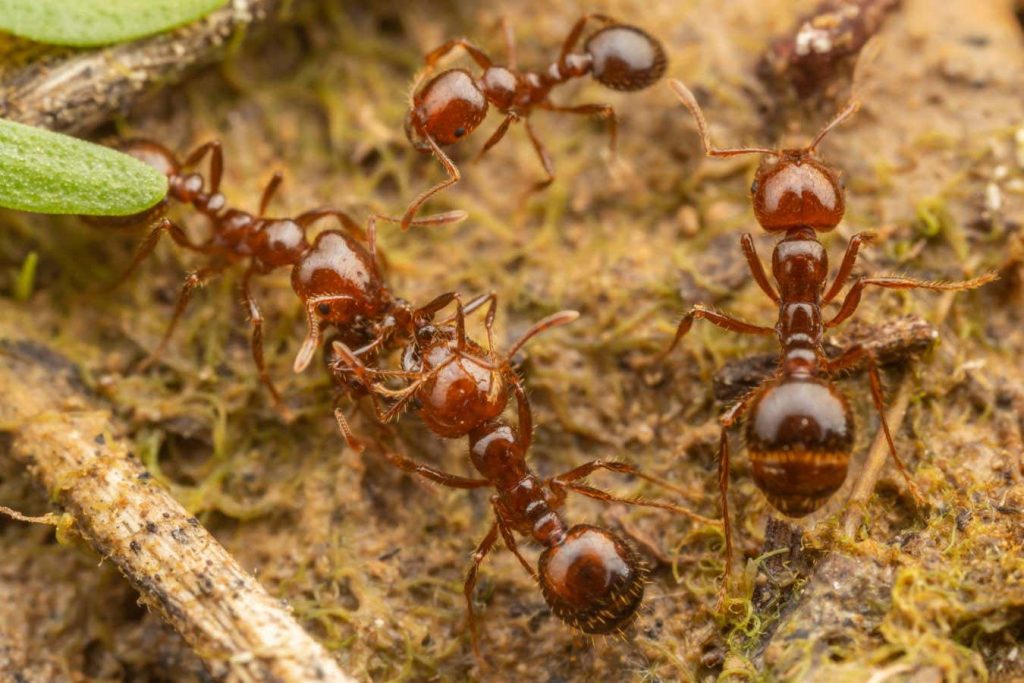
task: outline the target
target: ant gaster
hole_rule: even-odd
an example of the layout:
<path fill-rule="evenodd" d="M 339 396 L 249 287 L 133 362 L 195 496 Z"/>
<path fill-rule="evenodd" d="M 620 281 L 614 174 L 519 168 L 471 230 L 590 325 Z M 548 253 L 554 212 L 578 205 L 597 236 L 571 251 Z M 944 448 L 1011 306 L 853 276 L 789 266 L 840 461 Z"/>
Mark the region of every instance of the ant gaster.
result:
<path fill-rule="evenodd" d="M 335 376 L 343 382 L 354 372 L 375 396 L 397 399 L 387 410 L 377 407 L 381 421 L 394 418 L 408 402 L 416 402 L 419 416 L 430 430 L 444 438 L 468 437 L 470 461 L 483 478 L 469 478 L 444 472 L 392 452 L 384 456 L 400 469 L 446 486 L 463 489 L 492 488 L 491 504 L 495 519 L 476 550 L 464 586 L 474 651 L 479 655 L 473 597 L 479 566 L 500 538 L 539 585 L 551 610 L 560 620 L 589 635 L 622 632 L 635 618 L 643 597 L 647 571 L 640 557 L 630 544 L 608 529 L 586 524 L 567 526 L 558 512 L 570 491 L 598 500 L 665 509 L 714 526 L 720 523 L 668 502 L 616 496 L 582 482 L 598 469 L 632 475 L 674 491 L 678 489 L 625 463 L 595 460 L 545 480 L 533 473 L 525 461 L 532 437 L 532 415 L 525 391 L 509 360 L 530 339 L 544 330 L 571 322 L 579 316 L 575 311 L 561 311 L 536 323 L 502 356 L 494 351 L 492 333 L 496 298 L 492 294 L 485 322 L 489 346 L 486 350 L 465 334 L 465 312 L 457 296 L 454 324 L 426 325 L 404 351 L 401 371 L 391 372 L 367 368 L 341 341 L 333 343 Z M 543 548 L 535 570 L 520 552 L 515 534 L 525 536 Z M 506 406 L 509 386 L 517 399 L 518 426 L 511 426 L 500 416 Z M 373 384 L 374 378 L 400 376 L 409 381 L 400 391 Z M 339 413 L 339 424 L 344 432 L 348 428 Z"/>
<path fill-rule="evenodd" d="M 872 239 L 870 232 L 853 235 L 836 275 L 827 289 L 828 257 L 816 234 L 832 231 L 843 217 L 845 206 L 844 187 L 839 174 L 817 157 L 816 150 L 823 136 L 858 110 L 859 103 L 850 103 L 803 149 L 738 148 L 721 150 L 711 145 L 706 120 L 693 94 L 678 80 L 669 85 L 694 117 L 707 156 L 726 157 L 752 153 L 765 154 L 751 187 L 751 199 L 756 219 L 765 231 L 782 236 L 774 248 L 771 269 L 779 291 L 770 282 L 749 233 L 742 236 L 741 245 L 755 282 L 779 308 L 775 327 L 759 326 L 695 305 L 680 321 L 673 341 L 661 358 L 669 354 L 690 329 L 694 319 L 704 319 L 724 329 L 745 334 L 776 336 L 782 349 L 777 372 L 727 410 L 720 419 L 719 478 L 727 557 L 723 596 L 733 561 L 727 497 L 729 460 L 728 429 L 745 416 L 744 435 L 755 481 L 773 506 L 791 517 L 803 517 L 820 508 L 844 483 L 854 440 L 855 427 L 849 402 L 830 380 L 835 374 L 863 362 L 867 365 L 872 396 L 892 458 L 917 502 L 923 498 L 898 455 L 885 417 L 881 379 L 873 353 L 862 345 L 854 345 L 832 360 L 823 353 L 823 332 L 845 321 L 856 311 L 865 287 L 874 286 L 892 289 L 966 290 L 976 288 L 996 278 L 992 273 L 962 282 L 934 282 L 894 276 L 857 278 L 847 292 L 836 315 L 826 319 L 822 308 L 837 298 L 852 273 L 860 247 Z"/>
<path fill-rule="evenodd" d="M 262 337 L 263 316 L 252 294 L 252 278 L 291 265 L 293 289 L 306 305 L 310 331 L 296 364 L 297 371 L 308 364 L 323 325 L 332 325 L 347 332 L 349 340 L 373 336 L 396 319 L 420 314 L 390 295 L 383 282 L 376 259 L 374 232 L 376 219 L 398 221 L 386 216 L 372 216 L 367 233 L 342 210 L 324 207 L 308 211 L 292 218 L 266 218 L 266 208 L 283 177 L 277 172 L 264 189 L 257 214 L 230 207 L 220 189 L 223 167 L 222 147 L 217 140 L 201 145 L 181 163 L 170 150 L 155 142 L 139 139 L 128 141 L 122 150 L 167 174 L 169 185 L 168 197 L 157 207 L 132 218 L 140 223 L 166 211 L 170 200 L 189 205 L 209 220 L 211 231 L 208 240 L 195 244 L 181 227 L 163 216 L 142 243 L 131 264 L 117 284 L 126 279 L 155 248 L 162 233 L 167 232 L 178 246 L 209 256 L 213 262 L 187 275 L 171 320 L 160 342 L 139 368 L 144 369 L 159 359 L 195 290 L 240 261 L 249 261 L 241 285 L 244 305 L 252 323 L 251 352 L 262 382 L 272 395 L 275 406 L 285 419 L 292 419 L 264 364 Z M 409 221 L 414 225 L 440 225 L 464 220 L 465 212 L 454 211 Z M 307 232 L 314 223 L 325 218 L 335 218 L 345 230 L 324 230 L 310 245 Z M 195 168 L 209 154 L 209 183 Z"/>
<path fill-rule="evenodd" d="M 491 104 L 504 115 L 503 121 L 482 147 L 478 159 L 501 140 L 513 122 L 522 121 L 547 177 L 532 188 L 531 192 L 543 189 L 555 180 L 554 166 L 545 148 L 533 131 L 528 118 L 535 108 L 561 113 L 597 116 L 607 120 L 612 154 L 616 149 L 617 124 L 613 107 L 603 104 L 557 105 L 548 99 L 552 89 L 572 79 L 590 75 L 607 87 L 623 91 L 636 91 L 650 86 L 664 74 L 668 63 L 662 45 L 642 29 L 621 23 L 603 14 L 586 14 L 577 21 L 564 41 L 558 59 L 543 73 L 519 71 L 515 41 L 508 25 L 504 25 L 507 44 L 508 65 L 496 65 L 485 52 L 465 39 L 451 40 L 426 55 L 426 73 L 431 72 L 442 58 L 457 47 L 463 48 L 483 72 L 476 79 L 465 69 L 448 69 L 433 78 L 420 90 L 414 85 L 405 124 L 407 136 L 417 149 L 433 152 L 448 174 L 447 179 L 419 195 L 409 207 L 403 219 L 403 230 L 422 204 L 434 194 L 460 181 L 459 170 L 440 147 L 453 144 L 471 134 L 484 119 Z M 605 25 L 585 40 L 582 53 L 573 52 L 590 18 Z"/>

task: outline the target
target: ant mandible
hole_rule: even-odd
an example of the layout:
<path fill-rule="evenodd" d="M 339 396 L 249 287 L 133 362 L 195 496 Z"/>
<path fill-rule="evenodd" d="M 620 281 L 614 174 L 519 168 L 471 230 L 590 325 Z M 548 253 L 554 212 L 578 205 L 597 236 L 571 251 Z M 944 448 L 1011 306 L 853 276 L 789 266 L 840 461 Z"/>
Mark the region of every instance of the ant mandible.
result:
<path fill-rule="evenodd" d="M 166 347 L 195 290 L 240 261 L 249 261 L 241 282 L 243 303 L 252 324 L 251 352 L 262 382 L 271 394 L 276 409 L 287 422 L 293 419 L 293 413 L 284 403 L 265 366 L 262 339 L 263 315 L 252 294 L 252 279 L 291 265 L 293 290 L 306 302 L 311 331 L 303 352 L 311 354 L 317 340 L 313 333 L 328 323 L 347 330 L 350 334 L 367 336 L 367 328 L 389 316 L 393 318 L 399 305 L 384 285 L 376 258 L 374 227 L 377 219 L 399 222 L 388 216 L 372 215 L 368 234 L 346 212 L 328 207 L 314 209 L 291 218 L 266 218 L 266 208 L 282 180 L 280 172 L 274 174 L 262 194 L 257 214 L 229 207 L 220 187 L 223 171 L 223 156 L 220 141 L 205 142 L 182 161 L 160 143 L 139 139 L 127 141 L 121 150 L 164 172 L 168 178 L 168 196 L 156 207 L 128 219 L 143 223 L 165 213 L 171 200 L 191 206 L 210 222 L 210 238 L 195 244 L 183 229 L 164 215 L 141 244 L 133 260 L 114 286 L 124 281 L 152 253 L 164 231 L 181 247 L 211 257 L 212 263 L 187 275 L 171 320 L 159 344 L 139 366 L 140 371 L 156 362 Z M 464 220 L 466 213 L 454 211 L 410 220 L 411 225 L 441 225 Z M 345 231 L 325 230 L 310 245 L 307 235 L 310 227 L 323 218 L 335 218 Z M 209 154 L 209 183 L 195 168 Z"/>
<path fill-rule="evenodd" d="M 696 318 L 734 332 L 778 337 L 781 352 L 778 370 L 730 408 L 720 417 L 719 480 L 726 546 L 726 567 L 721 596 L 727 591 L 733 552 L 727 497 L 729 462 L 728 429 L 744 417 L 744 436 L 755 482 L 775 509 L 790 517 L 803 517 L 819 509 L 844 483 L 854 442 L 855 427 L 849 402 L 831 381 L 835 374 L 863 362 L 867 365 L 873 402 L 879 416 L 890 455 L 919 505 L 923 499 L 896 450 L 885 415 L 881 379 L 873 352 L 861 345 L 852 346 L 835 359 L 826 356 L 822 347 L 823 332 L 842 323 L 856 311 L 866 287 L 950 291 L 972 289 L 996 279 L 993 273 L 962 282 L 924 281 L 906 277 L 858 277 L 849 289 L 836 314 L 826 320 L 821 309 L 837 298 L 852 273 L 860 247 L 873 239 L 871 232 L 853 235 L 835 277 L 827 288 L 828 257 L 816 234 L 834 230 L 845 211 L 844 185 L 839 174 L 817 157 L 816 148 L 826 134 L 857 111 L 859 103 L 851 102 L 803 149 L 738 148 L 721 150 L 712 146 L 706 121 L 694 95 L 681 82 L 672 80 L 670 86 L 695 119 L 707 156 L 726 157 L 752 153 L 766 155 L 757 171 L 750 191 L 755 217 L 765 232 L 782 235 L 772 253 L 772 272 L 779 291 L 770 282 L 749 233 L 741 236 L 741 246 L 756 284 L 779 308 L 775 327 L 755 325 L 697 305 L 682 317 L 672 343 L 660 357 L 666 357 L 688 332 Z"/>
<path fill-rule="evenodd" d="M 409 402 L 416 402 L 419 417 L 432 432 L 444 438 L 468 438 L 471 463 L 483 478 L 470 478 L 445 472 L 395 453 L 385 452 L 385 458 L 402 470 L 448 487 L 464 489 L 492 488 L 491 505 L 495 520 L 475 551 L 464 585 L 473 651 L 481 660 L 473 597 L 480 564 L 496 545 L 498 536 L 540 586 L 546 603 L 560 620 L 588 635 L 623 632 L 634 620 L 643 599 L 647 570 L 642 560 L 628 542 L 607 529 L 583 523 L 568 527 L 558 513 L 570 492 L 606 502 L 616 502 L 667 510 L 713 526 L 721 523 L 665 501 L 620 497 L 583 483 L 587 476 L 600 470 L 632 475 L 675 492 L 680 490 L 625 463 L 595 460 L 548 479 L 539 478 L 526 463 L 533 430 L 530 406 L 520 379 L 511 367 L 511 357 L 538 333 L 576 320 L 576 311 L 562 311 L 535 323 L 503 356 L 495 353 L 492 334 L 496 297 L 492 294 L 485 320 L 489 347 L 485 349 L 466 336 L 464 307 L 456 294 L 455 324 L 428 325 L 421 328 L 404 352 L 401 372 L 367 368 L 343 342 L 333 342 L 335 381 L 347 382 L 354 373 L 373 395 L 379 418 L 384 422 L 396 417 Z M 536 570 L 520 552 L 515 534 L 527 537 L 543 547 Z M 510 386 L 517 400 L 518 423 L 516 428 L 502 419 Z M 400 391 L 374 384 L 375 379 L 396 375 L 409 381 Z M 377 405 L 377 396 L 398 399 L 386 410 Z M 338 412 L 339 425 L 344 433 L 348 427 Z"/>
<path fill-rule="evenodd" d="M 561 106 L 550 101 L 549 96 L 554 87 L 589 74 L 605 86 L 619 91 L 637 91 L 652 85 L 665 73 L 667 61 L 662 45 L 642 29 L 619 22 L 603 14 L 587 14 L 577 20 L 563 43 L 558 59 L 541 73 L 519 71 L 514 36 L 504 21 L 508 60 L 507 66 L 496 65 L 484 51 L 465 39 L 451 40 L 427 54 L 424 74 L 429 73 L 443 57 L 460 46 L 483 71 L 477 79 L 462 68 L 446 70 L 434 77 L 420 91 L 417 83 L 412 90 L 404 128 L 410 141 L 419 150 L 432 152 L 444 167 L 448 178 L 419 195 L 408 208 L 402 224 L 404 230 L 420 206 L 432 196 L 461 180 L 458 169 L 441 147 L 453 144 L 469 135 L 485 118 L 490 103 L 504 115 L 504 119 L 477 154 L 477 160 L 502 139 L 513 122 L 522 121 L 547 177 L 532 187 L 530 193 L 545 189 L 555 178 L 553 162 L 528 121 L 534 108 L 565 114 L 595 115 L 608 121 L 611 152 L 616 153 L 617 125 L 614 108 L 604 104 Z M 584 41 L 582 53 L 573 53 L 587 22 L 592 19 L 605 25 Z"/>

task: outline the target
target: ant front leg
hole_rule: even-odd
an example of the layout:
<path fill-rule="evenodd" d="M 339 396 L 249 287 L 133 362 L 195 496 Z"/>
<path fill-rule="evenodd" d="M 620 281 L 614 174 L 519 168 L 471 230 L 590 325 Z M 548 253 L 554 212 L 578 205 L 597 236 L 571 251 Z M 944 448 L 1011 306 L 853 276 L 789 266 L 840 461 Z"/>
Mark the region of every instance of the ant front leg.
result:
<path fill-rule="evenodd" d="M 252 327 L 251 348 L 253 358 L 261 381 L 270 393 L 274 402 L 274 406 L 285 422 L 289 423 L 295 420 L 295 415 L 285 404 L 281 395 L 275 386 L 265 365 L 263 339 L 263 324 L 264 318 L 251 290 L 251 283 L 253 276 L 259 272 L 254 263 L 245 271 L 242 281 L 242 299 L 248 313 Z"/>
<path fill-rule="evenodd" d="M 504 36 L 506 48 L 507 63 L 508 69 L 514 73 L 518 70 L 517 44 L 515 34 L 510 24 L 504 16 L 499 19 L 499 26 Z"/>
<path fill-rule="evenodd" d="M 822 306 L 828 304 L 839 294 L 853 270 L 861 245 L 871 243 L 876 236 L 872 233 L 857 233 L 849 241 L 839 269 L 831 285 L 822 298 Z"/>
<path fill-rule="evenodd" d="M 834 327 L 842 323 L 852 315 L 859 305 L 864 288 L 870 285 L 891 289 L 905 290 L 910 289 L 926 289 L 934 291 L 954 291 L 974 289 L 994 280 L 998 277 L 994 272 L 969 280 L 956 282 L 936 281 L 927 281 L 910 278 L 893 276 L 881 277 L 867 277 L 859 278 L 849 290 L 837 314 L 830 320 L 825 323 L 826 328 Z"/>
<path fill-rule="evenodd" d="M 186 158 L 182 165 L 182 168 L 193 167 L 200 163 L 204 156 L 208 153 L 210 154 L 210 193 L 213 194 L 219 192 L 220 185 L 223 171 L 223 154 L 220 140 L 213 140 L 198 147 Z"/>
<path fill-rule="evenodd" d="M 557 113 L 595 116 L 608 122 L 609 146 L 612 159 L 617 157 L 617 118 L 614 110 L 610 105 L 602 104 L 587 104 L 572 106 L 561 106 L 545 103 L 539 106 L 545 110 Z"/>
<path fill-rule="evenodd" d="M 756 250 L 752 236 L 748 232 L 741 237 L 741 246 L 747 261 L 749 269 L 756 282 L 765 294 L 775 303 L 780 303 L 780 298 L 771 284 L 768 278 L 762 262 Z"/>
<path fill-rule="evenodd" d="M 223 273 L 227 265 L 218 265 L 200 269 L 188 274 L 184 283 L 171 320 L 159 344 L 137 368 L 140 373 L 153 365 L 163 353 L 173 333 L 195 290 L 203 286 L 215 277 Z"/>
<path fill-rule="evenodd" d="M 467 40 L 462 38 L 451 40 L 436 48 L 425 56 L 424 60 L 428 70 L 433 69 L 441 59 L 453 50 L 460 47 L 464 49 L 466 52 L 481 69 L 489 69 L 492 65 L 492 61 L 484 51 Z"/>
<path fill-rule="evenodd" d="M 906 466 L 898 454 L 885 412 L 882 382 L 875 355 L 870 349 L 858 344 L 849 348 L 838 357 L 833 360 L 826 361 L 824 369 L 831 374 L 840 372 L 864 361 L 867 365 L 872 396 L 875 408 L 879 415 L 880 421 L 890 454 L 899 472 L 906 482 L 913 498 L 918 507 L 924 507 L 925 500 L 916 483 L 912 478 Z"/>
<path fill-rule="evenodd" d="M 512 123 L 520 119 L 519 115 L 513 112 L 509 112 L 500 125 L 485 143 L 474 159 L 474 163 L 477 162 L 504 137 Z"/>
<path fill-rule="evenodd" d="M 658 363 L 668 357 L 691 328 L 694 319 L 703 319 L 723 329 L 744 334 L 773 335 L 776 331 L 772 328 L 755 325 L 736 319 L 724 314 L 709 310 L 698 304 L 692 307 L 690 311 L 683 316 L 678 325 L 677 330 L 672 342 L 666 350 L 654 358 L 654 362 Z"/>
<path fill-rule="evenodd" d="M 265 217 L 267 206 L 278 189 L 283 180 L 283 175 L 280 171 L 276 171 L 273 175 L 262 193 L 259 208 L 259 217 Z"/>
<path fill-rule="evenodd" d="M 683 515 L 696 522 L 718 526 L 721 521 L 703 516 L 671 503 L 640 498 L 622 498 L 589 486 L 577 483 L 599 469 L 612 472 L 631 475 L 671 491 L 685 495 L 684 491 L 677 487 L 651 475 L 646 474 L 634 466 L 621 462 L 596 460 L 584 464 L 551 479 L 551 486 L 572 490 L 583 495 L 610 502 L 621 502 L 629 504 L 664 509 Z"/>

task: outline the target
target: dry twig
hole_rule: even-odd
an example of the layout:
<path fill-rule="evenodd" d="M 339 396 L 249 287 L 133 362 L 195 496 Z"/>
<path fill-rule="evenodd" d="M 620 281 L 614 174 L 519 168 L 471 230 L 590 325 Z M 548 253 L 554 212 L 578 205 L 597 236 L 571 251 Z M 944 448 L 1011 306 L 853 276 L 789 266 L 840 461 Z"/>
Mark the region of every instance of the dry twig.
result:
<path fill-rule="evenodd" d="M 237 681 L 350 681 L 331 656 L 299 626 L 287 609 L 234 560 L 219 543 L 162 488 L 154 483 L 123 440 L 113 437 L 109 415 L 83 385 L 74 366 L 53 351 L 32 342 L 0 339 L 0 424 L 12 435 L 11 456 L 24 465 L 64 511 L 73 517 L 76 531 L 104 558 L 113 562 L 140 593 L 142 601 L 162 615 L 200 656 L 215 679 Z"/>

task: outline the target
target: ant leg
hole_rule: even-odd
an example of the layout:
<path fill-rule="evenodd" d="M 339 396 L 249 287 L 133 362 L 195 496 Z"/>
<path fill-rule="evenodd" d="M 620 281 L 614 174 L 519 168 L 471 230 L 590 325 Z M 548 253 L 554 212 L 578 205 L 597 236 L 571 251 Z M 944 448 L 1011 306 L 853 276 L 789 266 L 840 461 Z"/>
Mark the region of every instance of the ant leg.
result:
<path fill-rule="evenodd" d="M 499 19 L 499 25 L 504 37 L 506 46 L 507 64 L 509 71 L 516 72 L 518 68 L 517 47 L 516 38 L 511 25 L 504 16 Z"/>
<path fill-rule="evenodd" d="M 404 472 L 416 475 L 446 487 L 461 489 L 474 489 L 490 487 L 492 483 L 485 479 L 475 479 L 452 474 L 437 469 L 417 462 L 401 454 L 388 451 L 384 451 L 380 454 L 393 465 Z"/>
<path fill-rule="evenodd" d="M 911 476 L 906 466 L 898 454 L 886 417 L 881 376 L 874 353 L 869 349 L 860 345 L 856 345 L 847 349 L 844 353 L 834 360 L 830 360 L 825 363 L 825 370 L 830 373 L 836 373 L 848 368 L 863 360 L 867 365 L 872 396 L 875 407 L 879 415 L 882 428 L 892 458 L 898 470 L 906 482 L 913 498 L 918 507 L 924 507 L 925 501 L 918 486 Z"/>
<path fill-rule="evenodd" d="M 127 269 L 106 289 L 111 290 L 115 289 L 125 282 L 134 272 L 142 262 L 152 254 L 163 232 L 167 232 L 176 244 L 183 248 L 205 254 L 207 250 L 204 246 L 192 243 L 183 229 L 168 218 L 164 217 L 160 219 L 158 223 L 141 243 Z"/>
<path fill-rule="evenodd" d="M 725 541 L 725 566 L 717 601 L 716 611 L 721 610 L 727 593 L 732 572 L 734 553 L 728 501 L 729 467 L 730 452 L 728 438 L 728 431 L 747 410 L 750 402 L 759 389 L 754 389 L 738 401 L 724 413 L 720 419 L 721 430 L 720 435 L 718 467 L 720 500 L 722 508 L 722 519 Z"/>
<path fill-rule="evenodd" d="M 518 424 L 519 437 L 523 440 L 522 450 L 524 454 L 528 453 L 532 441 L 533 429 L 532 412 L 522 380 L 514 373 L 511 373 L 513 377 L 511 382 L 513 391 L 517 402 Z"/>
<path fill-rule="evenodd" d="M 502 517 L 496 502 L 496 497 L 492 497 L 492 508 L 496 516 L 496 520 L 504 542 L 506 546 L 517 558 L 526 571 L 534 580 L 538 580 L 538 575 L 534 569 L 522 555 L 518 548 L 517 542 L 512 531 Z"/>
<path fill-rule="evenodd" d="M 496 519 L 492 524 L 488 532 L 477 548 L 473 555 L 471 564 L 466 576 L 464 587 L 464 593 L 467 605 L 467 610 L 470 629 L 472 649 L 478 661 L 484 662 L 479 647 L 479 638 L 473 604 L 473 595 L 477 580 L 480 565 L 487 555 L 493 548 L 498 536 L 498 523 Z"/>
<path fill-rule="evenodd" d="M 283 179 L 283 175 L 280 171 L 276 171 L 265 188 L 262 194 L 259 206 L 259 217 L 265 216 L 267 206 L 279 187 Z"/>
<path fill-rule="evenodd" d="M 617 154 L 617 118 L 614 110 L 610 105 L 602 104 L 586 104 L 574 106 L 559 106 L 544 102 L 541 106 L 545 110 L 557 113 L 585 115 L 593 115 L 599 118 L 607 120 L 610 139 L 609 147 L 613 160 Z"/>
<path fill-rule="evenodd" d="M 420 207 L 432 196 L 459 182 L 461 178 L 460 173 L 455 165 L 447 155 L 428 134 L 423 137 L 434 155 L 441 164 L 448 175 L 447 179 L 437 184 L 418 195 L 408 207 L 400 220 L 400 227 L 403 232 L 407 231 L 409 227 L 415 224 L 414 218 Z M 456 220 L 446 222 L 457 222 L 465 217 L 465 212 L 448 212 L 452 215 L 461 214 Z M 440 214 L 444 217 L 449 214 Z"/>
<path fill-rule="evenodd" d="M 344 211 L 330 207 L 322 207 L 302 213 L 294 219 L 297 224 L 305 230 L 318 220 L 327 217 L 333 217 L 337 219 L 342 227 L 353 236 L 364 242 L 368 242 L 368 236 L 361 226 Z"/>
<path fill-rule="evenodd" d="M 182 168 L 193 167 L 198 164 L 207 153 L 210 153 L 210 193 L 218 193 L 222 177 L 223 169 L 223 154 L 220 140 L 213 140 L 202 145 L 194 150 L 185 160 L 182 165 Z"/>
<path fill-rule="evenodd" d="M 156 362 L 163 352 L 191 298 L 195 289 L 203 286 L 212 279 L 222 273 L 226 269 L 227 265 L 218 265 L 200 269 L 189 273 L 186 277 L 172 318 L 159 344 L 137 368 L 139 372 L 144 371 Z"/>
<path fill-rule="evenodd" d="M 450 40 L 424 56 L 424 60 L 428 69 L 433 69 L 442 58 L 453 50 L 459 47 L 463 48 L 466 52 L 481 69 L 489 69 L 492 65 L 492 61 L 484 51 L 467 40 L 462 38 Z"/>
<path fill-rule="evenodd" d="M 588 13 L 580 17 L 573 26 L 563 43 L 558 60 L 558 64 L 560 71 L 564 73 L 566 70 L 566 61 L 570 53 L 574 48 L 580 39 L 583 30 L 586 24 L 589 19 L 594 19 L 606 24 L 615 23 L 615 20 L 606 15 L 598 13 Z"/>
<path fill-rule="evenodd" d="M 514 113 L 509 113 L 495 131 L 485 143 L 474 159 L 474 163 L 478 161 L 493 147 L 504 137 L 508 130 L 511 123 L 520 119 L 519 115 Z"/>
<path fill-rule="evenodd" d="M 523 119 L 525 128 L 527 132 L 531 142 L 547 176 L 547 178 L 534 184 L 531 188 L 524 193 L 524 200 L 531 195 L 546 188 L 555 180 L 554 165 L 544 146 L 537 137 L 528 119 Z"/>
<path fill-rule="evenodd" d="M 683 316 L 678 325 L 676 333 L 670 346 L 655 358 L 653 362 L 661 362 L 673 351 L 681 340 L 689 331 L 695 319 L 704 319 L 721 328 L 738 333 L 749 334 L 770 335 L 775 334 L 775 329 L 751 324 L 734 318 L 728 315 L 709 310 L 698 304 L 692 307 L 690 311 Z"/>
<path fill-rule="evenodd" d="M 497 307 L 497 293 L 491 292 L 483 301 L 489 300 L 489 305 L 485 317 L 485 328 L 488 344 L 488 352 L 493 355 L 494 351 L 493 327 L 496 315 Z"/>
<path fill-rule="evenodd" d="M 721 521 L 700 515 L 680 506 L 671 503 L 637 497 L 631 498 L 619 497 L 578 482 L 598 470 L 602 469 L 618 473 L 629 474 L 672 491 L 683 493 L 681 489 L 641 471 L 635 467 L 625 463 L 596 460 L 584 464 L 557 476 L 551 480 L 552 486 L 569 489 L 587 496 L 610 502 L 622 502 L 630 504 L 664 509 L 681 514 L 697 522 L 719 526 Z"/>
<path fill-rule="evenodd" d="M 825 323 L 826 328 L 834 327 L 846 320 L 854 313 L 860 302 L 863 290 L 868 284 L 890 289 L 926 289 L 934 291 L 953 291 L 974 289 L 998 278 L 996 273 L 991 272 L 979 277 L 968 280 L 955 282 L 941 281 L 927 281 L 910 278 L 893 276 L 879 277 L 863 277 L 858 279 L 847 293 L 839 311 L 831 320 Z"/>
<path fill-rule="evenodd" d="M 849 241 L 839 269 L 831 285 L 823 296 L 821 305 L 823 306 L 829 303 L 837 296 L 848 279 L 854 267 L 861 245 L 871 243 L 876 236 L 872 233 L 857 233 Z"/>
<path fill-rule="evenodd" d="M 258 371 L 261 381 L 270 393 L 274 402 L 274 406 L 284 421 L 289 423 L 295 420 L 295 416 L 285 404 L 281 395 L 275 386 L 265 365 L 263 339 L 263 316 L 251 290 L 251 279 L 258 272 L 253 264 L 244 273 L 242 281 L 242 301 L 248 312 L 252 328 L 251 347 L 253 359 Z"/>
<path fill-rule="evenodd" d="M 757 253 L 752 236 L 748 233 L 741 236 L 741 246 L 747 261 L 749 269 L 758 285 L 762 290 L 773 302 L 780 303 L 780 298 L 774 289 L 769 280 L 761 260 Z"/>

